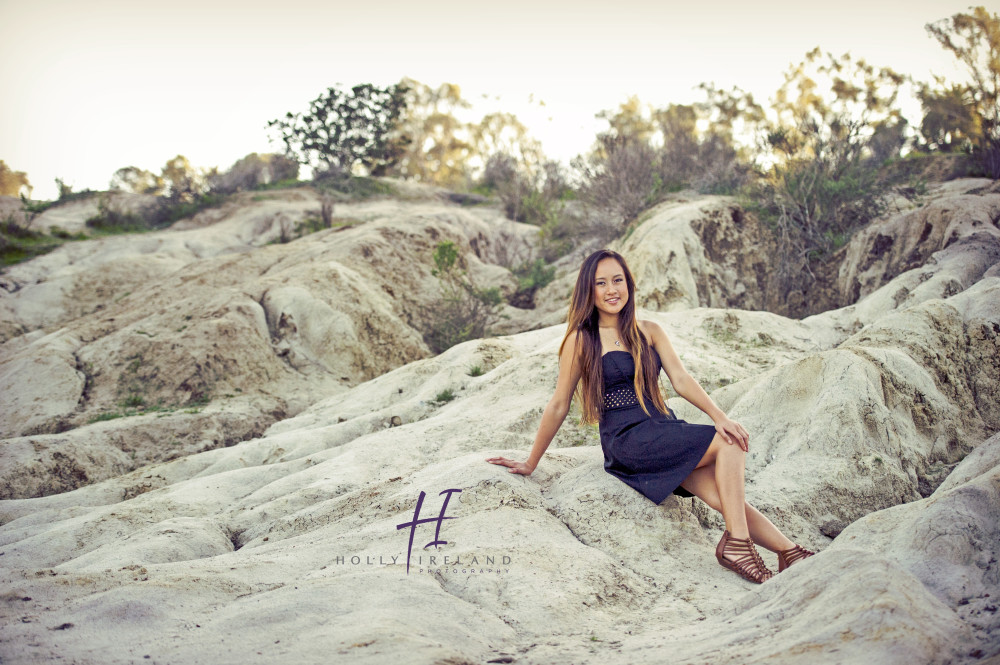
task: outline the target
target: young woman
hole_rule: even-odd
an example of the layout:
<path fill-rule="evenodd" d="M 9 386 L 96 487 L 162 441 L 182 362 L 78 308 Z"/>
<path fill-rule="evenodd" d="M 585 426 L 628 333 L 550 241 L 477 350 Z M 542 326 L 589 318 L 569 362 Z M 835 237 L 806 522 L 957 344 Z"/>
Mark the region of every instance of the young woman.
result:
<path fill-rule="evenodd" d="M 585 423 L 599 422 L 605 470 L 658 504 L 671 494 L 699 498 L 722 515 L 727 526 L 715 551 L 720 564 L 752 582 L 762 583 L 775 574 L 766 567 L 754 545 L 759 545 L 779 554 L 779 571 L 815 553 L 791 542 L 766 517 L 744 500 L 745 457 L 749 437 L 745 427 L 727 417 L 683 366 L 664 330 L 656 322 L 635 319 L 634 280 L 622 255 L 604 248 L 588 256 L 581 267 L 571 300 L 567 331 L 559 350 L 560 361 L 557 387 L 545 410 L 530 454 L 524 463 L 502 457 L 487 458 L 489 462 L 509 467 L 510 472 L 530 476 L 568 413 L 573 395 L 578 397 Z M 663 400 L 657 381 L 662 367 L 676 392 L 710 416 L 715 426 L 692 424 L 675 418 Z"/>

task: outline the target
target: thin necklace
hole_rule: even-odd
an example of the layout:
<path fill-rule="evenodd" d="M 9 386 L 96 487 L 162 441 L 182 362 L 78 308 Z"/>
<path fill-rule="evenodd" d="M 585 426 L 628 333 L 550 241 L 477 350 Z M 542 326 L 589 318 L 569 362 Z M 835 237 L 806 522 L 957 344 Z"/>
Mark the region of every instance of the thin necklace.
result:
<path fill-rule="evenodd" d="M 616 328 L 616 326 L 599 326 L 599 328 L 606 328 L 604 329 L 612 328 Z M 620 341 L 617 339 L 617 335 L 614 343 L 615 343 L 616 346 L 621 346 Z"/>

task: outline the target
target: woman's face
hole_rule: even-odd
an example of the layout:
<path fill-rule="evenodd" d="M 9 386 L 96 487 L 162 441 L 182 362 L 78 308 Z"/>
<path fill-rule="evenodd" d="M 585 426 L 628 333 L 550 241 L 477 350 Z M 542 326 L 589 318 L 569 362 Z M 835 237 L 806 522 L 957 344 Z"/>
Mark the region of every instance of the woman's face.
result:
<path fill-rule="evenodd" d="M 594 303 L 598 310 L 614 316 L 623 309 L 628 300 L 629 296 L 623 269 L 619 262 L 614 258 L 608 257 L 599 261 L 595 273 Z"/>

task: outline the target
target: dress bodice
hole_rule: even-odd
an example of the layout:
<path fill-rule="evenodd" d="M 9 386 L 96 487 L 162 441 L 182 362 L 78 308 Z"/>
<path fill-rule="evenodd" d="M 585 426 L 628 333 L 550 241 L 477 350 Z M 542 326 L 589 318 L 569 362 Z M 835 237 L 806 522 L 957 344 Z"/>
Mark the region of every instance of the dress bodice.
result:
<path fill-rule="evenodd" d="M 602 365 L 604 388 L 604 410 L 628 408 L 639 405 L 634 386 L 635 368 L 633 359 L 630 353 L 626 351 L 610 351 L 602 356 Z M 657 369 L 657 376 L 662 366 L 656 349 L 650 346 Z M 646 404 L 650 404 L 650 396 L 645 396 Z"/>

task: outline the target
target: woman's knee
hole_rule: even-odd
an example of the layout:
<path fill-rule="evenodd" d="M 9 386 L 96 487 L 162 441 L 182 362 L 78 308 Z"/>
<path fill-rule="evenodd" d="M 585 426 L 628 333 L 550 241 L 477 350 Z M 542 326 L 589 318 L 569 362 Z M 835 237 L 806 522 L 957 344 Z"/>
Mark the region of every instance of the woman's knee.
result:
<path fill-rule="evenodd" d="M 720 455 L 725 455 L 729 456 L 738 455 L 742 459 L 745 454 L 738 444 L 728 444 L 720 433 L 716 433 L 709 445 L 708 448 L 696 467 L 696 469 L 700 469 L 716 463 Z"/>
<path fill-rule="evenodd" d="M 723 454 L 728 456 L 731 458 L 736 458 L 741 460 L 745 460 L 746 452 L 742 449 L 738 443 L 728 443 L 720 438 L 721 445 L 717 454 Z"/>
<path fill-rule="evenodd" d="M 711 441 L 705 455 L 710 457 L 713 462 L 718 456 L 728 445 L 720 433 L 716 433 Z"/>

